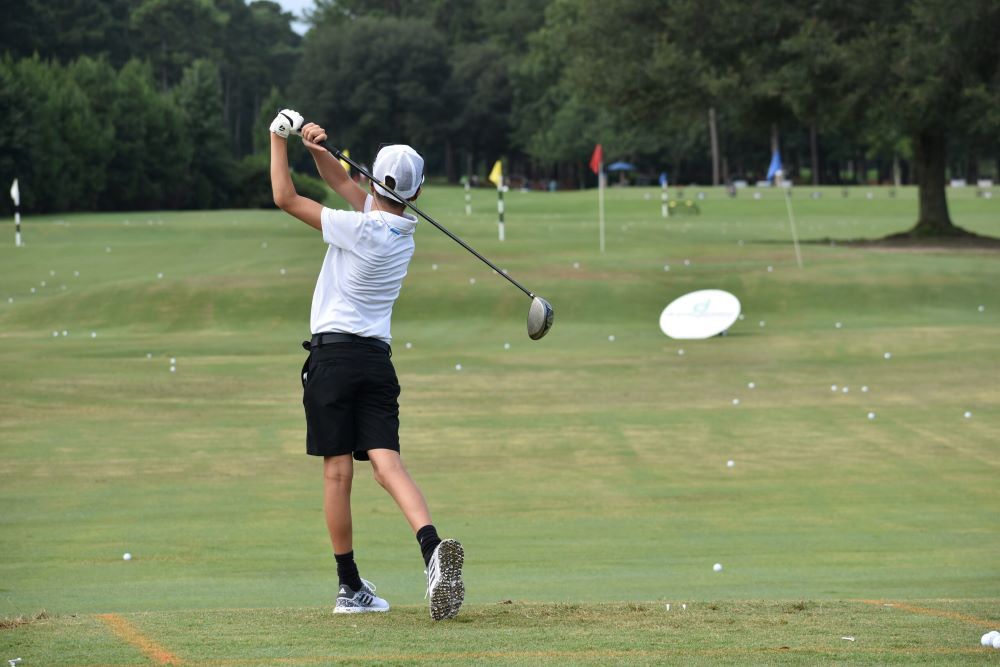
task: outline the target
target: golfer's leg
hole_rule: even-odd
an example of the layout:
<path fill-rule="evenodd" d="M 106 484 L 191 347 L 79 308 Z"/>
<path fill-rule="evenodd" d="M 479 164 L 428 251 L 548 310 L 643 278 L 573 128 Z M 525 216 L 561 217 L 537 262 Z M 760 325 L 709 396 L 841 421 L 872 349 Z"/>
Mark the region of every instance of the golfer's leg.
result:
<path fill-rule="evenodd" d="M 415 533 L 421 528 L 431 523 L 430 513 L 426 502 L 421 492 L 405 468 L 397 451 L 386 449 L 373 449 L 368 451 L 376 480 L 392 497 L 400 508 Z"/>
<path fill-rule="evenodd" d="M 351 506 L 350 501 L 353 473 L 353 463 L 351 454 L 324 457 L 324 511 L 331 541 L 335 554 L 345 554 L 353 551 Z"/>

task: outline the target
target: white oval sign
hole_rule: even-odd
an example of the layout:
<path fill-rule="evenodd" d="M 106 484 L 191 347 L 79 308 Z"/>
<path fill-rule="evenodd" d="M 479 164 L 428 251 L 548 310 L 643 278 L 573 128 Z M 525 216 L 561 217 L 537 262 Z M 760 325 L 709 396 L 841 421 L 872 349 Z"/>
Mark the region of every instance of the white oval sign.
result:
<path fill-rule="evenodd" d="M 672 301 L 661 313 L 659 324 L 664 334 L 675 339 L 705 339 L 719 334 L 728 329 L 737 319 L 740 313 L 740 302 L 735 296 L 722 290 L 709 289 L 688 293 Z"/>

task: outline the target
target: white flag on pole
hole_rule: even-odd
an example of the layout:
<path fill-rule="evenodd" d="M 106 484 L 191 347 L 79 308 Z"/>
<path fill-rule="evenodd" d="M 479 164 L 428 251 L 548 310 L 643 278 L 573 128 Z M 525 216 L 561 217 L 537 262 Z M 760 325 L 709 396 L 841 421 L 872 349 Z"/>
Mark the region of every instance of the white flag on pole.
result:
<path fill-rule="evenodd" d="M 10 194 L 14 202 L 15 206 L 20 206 L 20 197 L 19 192 L 18 179 L 15 178 L 11 187 Z"/>

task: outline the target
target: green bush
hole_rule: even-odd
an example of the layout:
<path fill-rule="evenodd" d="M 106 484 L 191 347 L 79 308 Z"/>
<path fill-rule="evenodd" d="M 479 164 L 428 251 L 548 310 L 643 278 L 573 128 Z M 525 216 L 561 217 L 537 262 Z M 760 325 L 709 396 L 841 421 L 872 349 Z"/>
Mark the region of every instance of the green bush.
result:
<path fill-rule="evenodd" d="M 231 206 L 235 208 L 274 208 L 270 179 L 269 158 L 266 154 L 257 154 L 245 157 L 238 166 L 234 189 L 232 193 Z M 292 172 L 292 180 L 297 192 L 303 196 L 324 203 L 330 192 L 323 180 L 300 173 Z"/>

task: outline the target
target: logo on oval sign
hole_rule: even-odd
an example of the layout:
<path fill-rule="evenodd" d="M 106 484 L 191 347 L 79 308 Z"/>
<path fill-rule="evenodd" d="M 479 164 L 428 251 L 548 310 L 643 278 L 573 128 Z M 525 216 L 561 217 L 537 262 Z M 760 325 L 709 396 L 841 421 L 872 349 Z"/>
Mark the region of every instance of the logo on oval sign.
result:
<path fill-rule="evenodd" d="M 708 289 L 689 293 L 675 299 L 662 311 L 659 322 L 660 327 L 664 334 L 674 339 L 706 339 L 717 335 L 729 329 L 737 319 L 741 311 L 740 301 L 732 294 L 722 290 Z"/>

